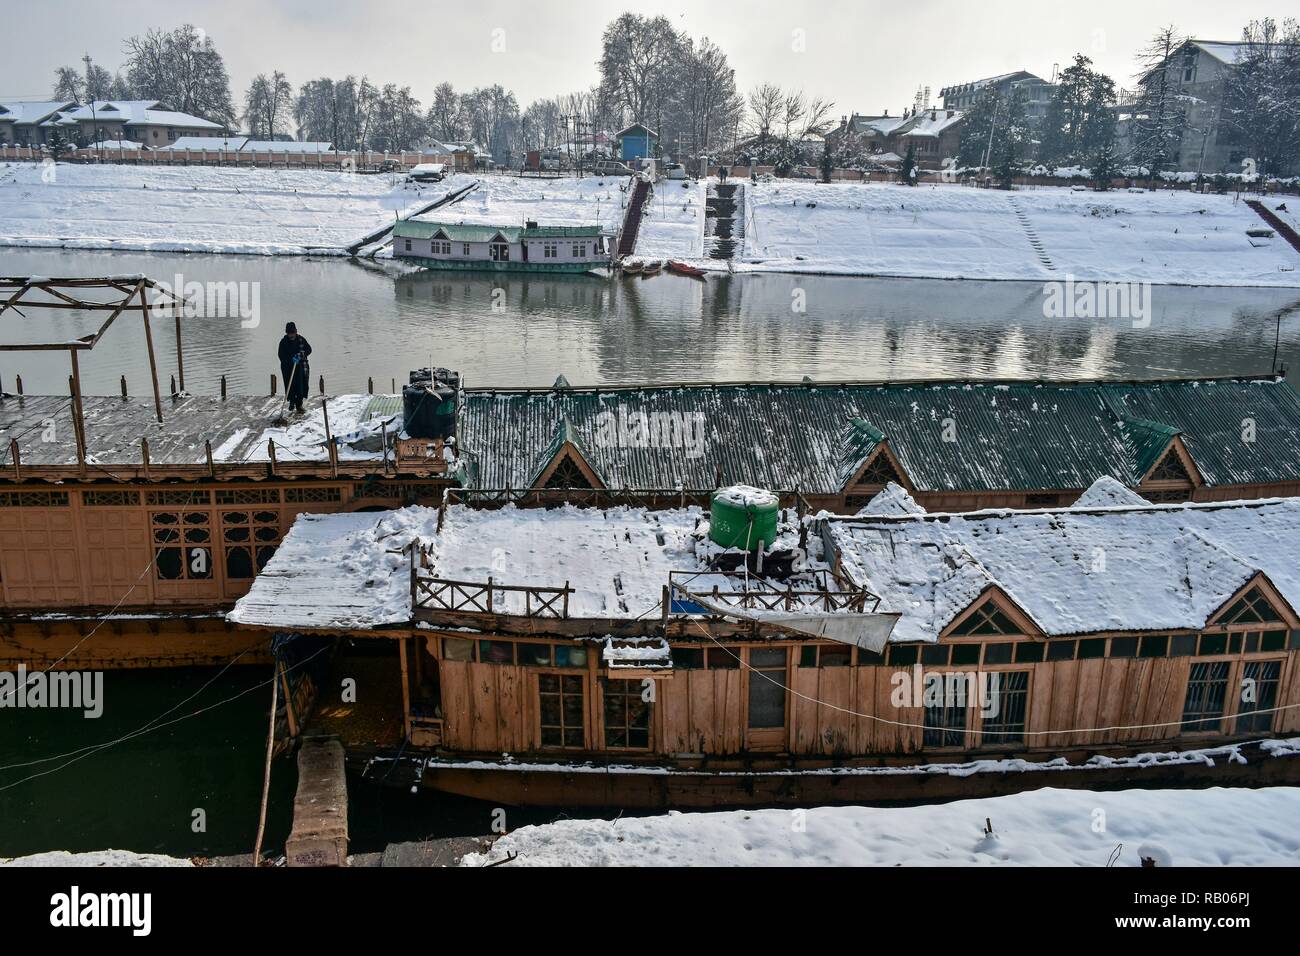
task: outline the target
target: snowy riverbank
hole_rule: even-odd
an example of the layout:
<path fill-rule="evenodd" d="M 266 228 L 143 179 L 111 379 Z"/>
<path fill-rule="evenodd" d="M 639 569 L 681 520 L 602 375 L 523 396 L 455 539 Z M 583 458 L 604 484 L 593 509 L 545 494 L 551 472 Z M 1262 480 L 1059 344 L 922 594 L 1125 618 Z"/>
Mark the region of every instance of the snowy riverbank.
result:
<path fill-rule="evenodd" d="M 569 820 L 521 828 L 498 840 L 488 852 L 465 857 L 461 865 L 478 866 L 518 855 L 511 866 L 893 866 L 1139 866 L 1142 855 L 1173 866 L 1300 866 L 1300 787 L 1253 790 L 1230 789 L 1099 792 L 1051 789 L 937 805 L 884 809 L 856 807 L 686 813 L 609 821 Z"/>
<path fill-rule="evenodd" d="M 1128 281 L 1196 285 L 1300 287 L 1300 255 L 1281 238 L 1248 238 L 1245 230 L 1265 226 L 1256 213 L 1230 195 L 1200 195 L 1182 191 L 1100 193 L 1042 186 L 1008 192 L 949 185 L 907 186 L 779 180 L 745 184 L 745 240 L 731 263 L 703 258 L 706 183 L 661 181 L 647 206 L 634 253 L 639 259 L 683 259 L 713 270 L 955 279 Z M 462 173 L 436 184 L 408 184 L 400 174 L 362 175 L 324 171 L 196 167 L 0 164 L 0 246 L 278 255 L 337 254 L 378 228 L 476 180 Z M 613 237 L 622 222 L 629 181 L 623 177 L 543 178 L 487 174 L 469 196 L 421 218 L 516 226 L 530 220 L 546 225 L 599 224 Z M 1278 215 L 1295 223 L 1296 212 L 1282 209 Z M 1266 202 L 1276 208 L 1288 197 L 1273 197 Z"/>
<path fill-rule="evenodd" d="M 746 184 L 746 237 L 733 265 L 736 272 L 778 272 L 940 278 L 1064 281 L 1068 274 L 1079 280 L 1151 282 L 1157 284 L 1300 287 L 1300 255 L 1281 238 L 1250 240 L 1245 230 L 1266 225 L 1255 212 L 1231 195 L 1202 195 L 1181 191 L 1099 193 L 1046 186 L 1005 192 L 952 185 L 838 184 L 779 181 Z M 1290 197 L 1268 199 L 1270 208 Z"/>

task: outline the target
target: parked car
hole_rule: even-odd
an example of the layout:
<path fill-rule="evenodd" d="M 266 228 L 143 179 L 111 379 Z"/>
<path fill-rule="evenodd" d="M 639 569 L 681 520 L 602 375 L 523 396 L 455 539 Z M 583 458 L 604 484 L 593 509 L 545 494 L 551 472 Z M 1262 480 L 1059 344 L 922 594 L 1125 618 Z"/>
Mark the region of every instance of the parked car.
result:
<path fill-rule="evenodd" d="M 675 163 L 669 163 L 664 166 L 664 178 L 671 180 L 684 180 L 688 178 L 686 170 L 683 164 Z"/>
<path fill-rule="evenodd" d="M 633 170 L 627 165 L 621 162 L 605 160 L 596 163 L 594 171 L 596 175 L 622 176 L 628 176 L 633 175 Z"/>

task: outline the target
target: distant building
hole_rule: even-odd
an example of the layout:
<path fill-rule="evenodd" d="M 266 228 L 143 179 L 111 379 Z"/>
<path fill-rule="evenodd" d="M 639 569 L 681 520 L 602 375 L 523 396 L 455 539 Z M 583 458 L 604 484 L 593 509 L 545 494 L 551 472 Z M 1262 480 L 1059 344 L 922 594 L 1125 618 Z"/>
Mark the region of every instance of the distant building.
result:
<path fill-rule="evenodd" d="M 1222 121 L 1223 82 L 1226 76 L 1246 55 L 1247 45 L 1240 42 L 1226 42 L 1189 39 L 1174 50 L 1167 63 L 1154 68 L 1141 78 L 1138 91 L 1121 93 L 1118 110 L 1117 138 L 1122 155 L 1130 152 L 1136 144 L 1139 115 L 1135 111 L 1142 87 L 1155 81 L 1163 71 L 1171 90 L 1185 109 L 1186 124 L 1181 144 L 1170 160 L 1176 170 L 1209 174 L 1221 172 L 1240 172 L 1249 151 Z"/>
<path fill-rule="evenodd" d="M 659 137 L 657 133 L 640 123 L 635 123 L 615 133 L 616 155 L 619 160 L 627 162 L 656 156 Z"/>
<path fill-rule="evenodd" d="M 172 144 L 182 136 L 209 137 L 221 136 L 224 131 L 221 125 L 193 115 L 169 110 L 156 100 L 114 100 L 82 105 L 72 102 L 0 102 L 0 142 L 37 147 L 47 144 L 56 128 L 68 143 L 120 141 L 138 143 L 147 148 L 156 148 Z"/>
<path fill-rule="evenodd" d="M 917 164 L 924 169 L 941 168 L 944 157 L 956 157 L 965 114 L 955 109 L 929 108 L 912 112 L 904 111 L 900 116 L 865 116 L 857 114 L 842 118 L 840 127 L 827 135 L 834 146 L 845 134 L 857 137 L 865 159 L 872 163 L 883 165 L 897 165 L 906 153 L 908 146 L 914 147 Z"/>
<path fill-rule="evenodd" d="M 19 101 L 15 102 L 0 102 L 0 144 L 37 146 L 44 145 L 46 130 L 45 123 L 65 111 L 77 107 L 75 101 Z"/>
<path fill-rule="evenodd" d="M 940 90 L 944 108 L 965 111 L 971 109 L 988 88 L 995 88 L 999 96 L 1006 97 L 1014 91 L 1024 94 L 1026 115 L 1031 123 L 1036 124 L 1044 119 L 1055 84 L 1024 70 L 946 87 Z"/>

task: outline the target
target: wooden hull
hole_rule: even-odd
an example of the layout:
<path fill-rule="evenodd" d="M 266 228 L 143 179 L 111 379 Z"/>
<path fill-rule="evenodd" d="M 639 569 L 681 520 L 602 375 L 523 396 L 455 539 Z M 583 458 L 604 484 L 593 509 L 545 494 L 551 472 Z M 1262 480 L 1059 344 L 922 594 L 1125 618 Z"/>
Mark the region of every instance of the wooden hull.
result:
<path fill-rule="evenodd" d="M 1300 783 L 1300 756 L 1271 757 L 1252 744 L 1242 747 L 1245 765 L 1228 759 L 1087 770 L 1080 766 L 1013 772 L 986 771 L 963 774 L 903 771 L 899 768 L 867 773 L 816 771 L 772 773 L 657 771 L 653 768 L 523 770 L 472 764 L 437 763 L 424 770 L 419 783 L 432 790 L 514 806 L 613 807 L 650 810 L 822 805 L 842 803 L 934 802 L 1003 795 L 1046 787 L 1099 790 L 1225 786 L 1293 786 Z M 401 777 L 408 787 L 411 779 L 393 773 L 390 783 Z"/>
<path fill-rule="evenodd" d="M 56 619 L 0 622 L 0 670 L 11 670 L 24 663 L 29 669 L 55 666 L 61 670 L 102 669 L 220 665 L 243 653 L 241 664 L 270 663 L 270 637 L 269 633 L 235 629 L 220 618 L 152 618 L 109 619 L 100 624 L 97 619 Z"/>

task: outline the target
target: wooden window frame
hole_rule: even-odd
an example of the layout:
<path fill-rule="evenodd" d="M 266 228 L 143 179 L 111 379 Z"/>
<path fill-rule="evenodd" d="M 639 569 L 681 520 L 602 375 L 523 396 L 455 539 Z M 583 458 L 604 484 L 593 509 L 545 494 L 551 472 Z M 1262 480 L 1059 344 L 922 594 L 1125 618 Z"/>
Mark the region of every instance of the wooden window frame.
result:
<path fill-rule="evenodd" d="M 629 744 L 618 746 L 609 744 L 609 727 L 606 714 L 607 698 L 607 691 L 611 683 L 618 682 L 627 686 L 631 692 L 625 695 L 639 698 L 645 686 L 645 678 L 614 676 L 607 673 L 598 676 L 598 683 L 600 690 L 599 705 L 597 709 L 599 717 L 598 739 L 602 742 L 602 749 L 607 751 L 637 753 L 655 752 L 656 746 L 656 699 L 652 698 L 647 704 L 646 731 L 646 743 L 643 747 Z M 624 730 L 630 740 L 632 728 L 625 718 Z"/>

